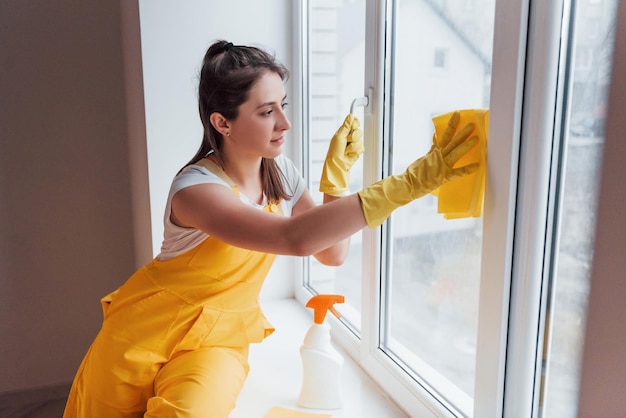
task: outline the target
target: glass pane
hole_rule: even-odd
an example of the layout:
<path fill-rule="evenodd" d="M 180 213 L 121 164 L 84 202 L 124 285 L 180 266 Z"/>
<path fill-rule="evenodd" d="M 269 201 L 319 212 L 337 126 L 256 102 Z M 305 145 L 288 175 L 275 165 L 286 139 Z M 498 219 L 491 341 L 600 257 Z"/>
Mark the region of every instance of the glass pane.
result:
<path fill-rule="evenodd" d="M 473 396 L 481 251 L 482 218 L 446 220 L 437 211 L 437 199 L 433 196 L 426 196 L 394 212 L 388 233 L 388 249 L 386 313 L 383 344 L 385 349 L 408 369 L 427 387 L 465 413 L 471 414 Z M 495 0 L 397 0 L 394 4 L 393 70 L 391 84 L 392 117 L 390 170 L 394 173 L 402 172 L 412 161 L 428 152 L 432 144 L 433 116 L 458 109 L 488 108 L 489 100 Z"/>
<path fill-rule="evenodd" d="M 308 12 L 309 21 L 308 38 L 308 89 L 309 159 L 310 189 L 315 200 L 321 205 L 323 195 L 318 192 L 321 171 L 330 140 L 348 113 L 353 99 L 363 96 L 364 84 L 365 0 L 310 0 Z M 350 252 L 346 261 L 341 267 L 327 267 L 320 264 L 313 257 L 309 257 L 309 269 L 308 284 L 316 293 L 335 293 L 345 295 L 346 302 L 336 307 L 344 319 L 356 330 L 360 330 L 361 272 L 361 234 L 352 236 Z M 362 158 L 351 169 L 350 190 L 356 192 L 362 188 Z M 363 123 L 363 108 L 357 108 L 354 113 Z"/>
<path fill-rule="evenodd" d="M 563 172 L 560 202 L 560 224 L 555 258 L 550 313 L 546 385 L 544 389 L 543 417 L 577 417 L 579 377 L 592 256 L 597 196 L 601 157 L 604 138 L 604 120 L 612 57 L 617 0 L 590 1 L 585 0 L 576 2 L 572 55 L 567 70 L 572 81 L 569 87 L 570 106 L 564 137 L 566 152 L 561 168 Z"/>

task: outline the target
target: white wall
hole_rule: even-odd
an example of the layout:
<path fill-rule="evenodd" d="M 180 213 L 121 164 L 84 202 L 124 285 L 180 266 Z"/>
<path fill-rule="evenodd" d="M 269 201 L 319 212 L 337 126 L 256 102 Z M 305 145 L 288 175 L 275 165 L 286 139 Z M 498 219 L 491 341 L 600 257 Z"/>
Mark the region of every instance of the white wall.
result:
<path fill-rule="evenodd" d="M 274 53 L 279 61 L 292 70 L 292 19 L 293 13 L 292 2 L 288 0 L 251 1 L 245 0 L 190 0 L 182 2 L 167 0 L 140 0 L 140 13 L 149 169 L 151 216 L 153 228 L 153 254 L 159 253 L 163 230 L 163 214 L 170 183 L 175 174 L 196 152 L 201 142 L 202 128 L 197 109 L 197 80 L 202 59 L 209 45 L 216 40 L 224 39 L 234 43 L 261 46 Z M 262 292 L 262 299 L 289 297 L 293 294 L 292 276 L 299 272 L 300 260 L 288 257 L 278 257 Z M 301 137 L 288 134 L 284 154 L 293 159 L 293 145 L 289 141 L 299 141 Z M 290 83 L 286 86 L 288 97 L 293 97 Z"/>

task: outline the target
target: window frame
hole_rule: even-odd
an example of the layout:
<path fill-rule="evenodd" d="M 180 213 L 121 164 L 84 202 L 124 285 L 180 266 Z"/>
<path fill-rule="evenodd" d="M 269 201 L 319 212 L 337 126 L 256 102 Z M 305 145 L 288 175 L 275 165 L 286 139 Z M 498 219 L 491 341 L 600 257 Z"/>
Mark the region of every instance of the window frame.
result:
<path fill-rule="evenodd" d="M 567 33 L 570 19 L 569 2 L 557 1 L 553 2 L 534 2 L 529 12 L 528 22 L 533 31 L 528 31 L 525 52 L 525 79 L 523 88 L 519 158 L 519 169 L 513 263 L 510 288 L 509 321 L 506 345 L 505 386 L 508 393 L 516 393 L 515 397 L 503 395 L 503 411 L 513 417 L 529 417 L 538 415 L 539 392 L 541 388 L 542 358 L 546 319 L 546 304 L 552 271 L 552 243 L 557 238 L 555 210 L 557 192 L 555 179 L 562 161 L 561 155 L 563 117 L 568 113 L 561 107 L 567 81 L 565 63 L 568 53 L 568 37 L 561 37 L 562 33 Z"/>

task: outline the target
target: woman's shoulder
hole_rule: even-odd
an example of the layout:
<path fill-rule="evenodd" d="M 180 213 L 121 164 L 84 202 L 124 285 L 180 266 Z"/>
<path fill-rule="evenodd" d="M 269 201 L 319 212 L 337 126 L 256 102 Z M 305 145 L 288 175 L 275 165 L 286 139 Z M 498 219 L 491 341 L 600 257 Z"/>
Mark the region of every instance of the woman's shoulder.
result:
<path fill-rule="evenodd" d="M 203 165 L 197 164 L 192 164 L 183 168 L 175 177 L 172 183 L 172 188 L 174 192 L 190 186 L 201 184 L 222 184 L 226 186 L 229 186 L 225 180 L 215 173 Z"/>
<path fill-rule="evenodd" d="M 291 159 L 281 154 L 275 158 L 276 163 L 283 173 L 284 174 L 289 177 L 295 176 L 300 177 L 300 171 L 295 164 Z"/>
<path fill-rule="evenodd" d="M 293 161 L 284 155 L 283 154 L 279 154 L 275 159 L 276 163 L 282 168 L 282 167 L 290 165 L 294 165 Z"/>
<path fill-rule="evenodd" d="M 282 154 L 275 158 L 276 163 L 283 175 L 283 180 L 287 193 L 291 195 L 291 199 L 289 201 L 289 205 L 295 205 L 305 190 L 305 182 L 300 170 L 297 167 L 292 160 L 282 155 Z M 287 210 L 284 208 L 285 213 L 291 213 L 291 209 Z"/>

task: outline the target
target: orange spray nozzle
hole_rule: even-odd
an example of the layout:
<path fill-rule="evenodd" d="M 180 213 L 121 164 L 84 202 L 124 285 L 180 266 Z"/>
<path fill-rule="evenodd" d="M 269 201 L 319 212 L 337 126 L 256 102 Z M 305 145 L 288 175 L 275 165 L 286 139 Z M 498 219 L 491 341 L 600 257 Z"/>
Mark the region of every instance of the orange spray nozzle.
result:
<path fill-rule="evenodd" d="M 314 322 L 317 324 L 323 324 L 327 311 L 329 310 L 338 318 L 340 317 L 339 313 L 334 309 L 333 305 L 336 303 L 344 303 L 345 299 L 344 295 L 324 294 L 319 294 L 314 296 L 307 302 L 306 307 L 314 309 Z"/>

